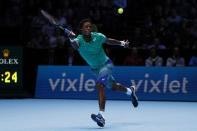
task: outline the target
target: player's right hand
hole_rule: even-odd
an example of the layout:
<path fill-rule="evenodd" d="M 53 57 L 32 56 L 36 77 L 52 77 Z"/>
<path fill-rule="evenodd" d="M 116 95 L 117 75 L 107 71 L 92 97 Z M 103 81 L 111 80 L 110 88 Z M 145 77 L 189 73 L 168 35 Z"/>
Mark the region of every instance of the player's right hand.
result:
<path fill-rule="evenodd" d="M 75 33 L 71 31 L 66 28 L 65 27 L 64 32 L 69 36 L 67 37 L 74 38 L 76 37 Z"/>

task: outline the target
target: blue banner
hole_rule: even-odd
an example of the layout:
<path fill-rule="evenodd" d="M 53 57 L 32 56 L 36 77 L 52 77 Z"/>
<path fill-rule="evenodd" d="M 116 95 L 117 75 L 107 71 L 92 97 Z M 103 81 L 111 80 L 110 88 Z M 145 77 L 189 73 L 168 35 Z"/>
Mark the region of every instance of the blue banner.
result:
<path fill-rule="evenodd" d="M 117 82 L 118 82 L 126 86 L 135 85 L 137 89 L 137 94 L 140 100 L 164 100 L 187 101 L 197 101 L 197 68 L 193 67 L 178 67 L 174 68 L 162 67 L 128 67 L 120 66 L 118 67 L 114 67 L 113 74 Z M 39 66 L 37 75 L 36 92 L 36 98 L 60 98 L 83 99 L 97 99 L 97 92 L 95 79 L 96 79 L 89 67 L 83 66 L 71 66 L 73 67 L 65 66 Z M 106 88 L 106 95 L 107 99 L 129 100 L 131 98 L 124 93 L 112 91 Z"/>

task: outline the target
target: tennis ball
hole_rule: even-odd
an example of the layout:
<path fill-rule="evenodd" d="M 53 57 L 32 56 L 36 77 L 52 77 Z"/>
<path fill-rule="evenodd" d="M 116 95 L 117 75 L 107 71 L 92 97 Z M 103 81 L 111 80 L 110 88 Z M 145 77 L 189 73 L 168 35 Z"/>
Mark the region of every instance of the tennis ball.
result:
<path fill-rule="evenodd" d="M 124 10 L 122 9 L 124 8 L 118 8 L 118 11 L 117 9 L 118 14 L 122 14 Z"/>

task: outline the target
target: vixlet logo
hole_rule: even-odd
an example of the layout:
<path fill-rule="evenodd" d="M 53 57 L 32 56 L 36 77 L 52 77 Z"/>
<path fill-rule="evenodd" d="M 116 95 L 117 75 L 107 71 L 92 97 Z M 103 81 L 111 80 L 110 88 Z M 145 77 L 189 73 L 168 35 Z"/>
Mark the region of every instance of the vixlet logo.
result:
<path fill-rule="evenodd" d="M 144 78 L 140 80 L 138 80 L 138 82 L 135 80 L 131 80 L 132 85 L 135 85 L 138 91 L 140 89 L 138 88 L 143 88 L 143 92 L 146 93 L 168 93 L 166 92 L 175 93 L 185 93 L 186 95 L 187 91 L 188 83 L 189 83 L 188 79 L 185 77 L 184 77 L 180 80 L 172 80 L 172 77 L 169 81 L 169 76 L 168 74 L 164 74 L 164 75 L 163 79 L 159 80 L 151 79 L 150 75 L 147 72 L 144 76 Z"/>
<path fill-rule="evenodd" d="M 68 77 L 66 73 L 62 73 L 61 78 L 55 78 L 57 79 L 50 78 L 48 79 L 50 87 L 52 91 L 60 90 L 62 92 L 66 91 L 67 92 L 71 91 L 78 92 L 76 91 L 81 91 L 85 90 L 86 91 L 91 92 L 95 90 L 95 86 L 96 84 L 94 79 L 85 79 L 85 77 L 84 73 L 80 73 L 79 78 L 76 78 L 76 77 L 72 79 Z"/>

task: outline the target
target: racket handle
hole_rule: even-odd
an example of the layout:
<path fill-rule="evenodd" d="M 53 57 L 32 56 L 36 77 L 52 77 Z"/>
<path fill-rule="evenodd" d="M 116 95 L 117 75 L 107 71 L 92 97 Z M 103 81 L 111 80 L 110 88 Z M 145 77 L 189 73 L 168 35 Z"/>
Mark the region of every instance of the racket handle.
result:
<path fill-rule="evenodd" d="M 55 26 L 62 30 L 64 30 L 64 27 L 60 26 L 61 25 L 57 25 Z"/>

